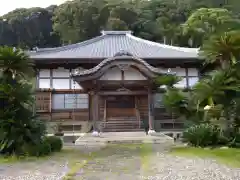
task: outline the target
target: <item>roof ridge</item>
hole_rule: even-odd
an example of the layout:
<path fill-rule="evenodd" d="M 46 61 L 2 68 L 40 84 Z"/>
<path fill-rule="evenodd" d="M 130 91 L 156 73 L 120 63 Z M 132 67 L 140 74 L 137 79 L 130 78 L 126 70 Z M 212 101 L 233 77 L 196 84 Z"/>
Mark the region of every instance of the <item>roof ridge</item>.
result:
<path fill-rule="evenodd" d="M 132 31 L 128 30 L 122 31 L 107 31 L 109 30 L 105 31 L 107 30 L 103 30 L 100 32 L 104 35 L 121 35 L 132 34 Z"/>
<path fill-rule="evenodd" d="M 187 52 L 198 53 L 199 49 L 200 48 L 192 48 L 180 47 L 168 45 L 163 44 L 152 41 L 147 40 L 134 36 L 131 34 L 127 34 L 125 35 L 132 39 L 145 43 L 150 44 L 148 45 L 153 45 L 158 46 L 162 48 L 168 48 L 174 50 L 176 50 L 182 52 Z"/>

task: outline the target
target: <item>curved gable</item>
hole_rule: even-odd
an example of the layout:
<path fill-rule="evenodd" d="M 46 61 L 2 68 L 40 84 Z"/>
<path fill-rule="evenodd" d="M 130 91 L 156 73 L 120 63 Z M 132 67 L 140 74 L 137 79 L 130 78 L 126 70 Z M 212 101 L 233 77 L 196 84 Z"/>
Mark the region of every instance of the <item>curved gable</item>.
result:
<path fill-rule="evenodd" d="M 141 59 L 134 57 L 129 56 L 126 56 L 122 57 L 115 57 L 107 59 L 106 59 L 96 66 L 94 68 L 82 71 L 76 72 L 72 74 L 72 77 L 78 81 L 82 81 L 89 80 L 99 79 L 108 71 L 115 67 L 117 67 L 121 70 L 126 71 L 130 68 L 132 69 L 132 68 L 136 69 L 140 72 L 146 77 L 151 78 L 156 77 L 154 76 L 164 74 L 167 72 L 164 72 L 160 69 L 154 67 L 150 65 L 145 61 Z"/>

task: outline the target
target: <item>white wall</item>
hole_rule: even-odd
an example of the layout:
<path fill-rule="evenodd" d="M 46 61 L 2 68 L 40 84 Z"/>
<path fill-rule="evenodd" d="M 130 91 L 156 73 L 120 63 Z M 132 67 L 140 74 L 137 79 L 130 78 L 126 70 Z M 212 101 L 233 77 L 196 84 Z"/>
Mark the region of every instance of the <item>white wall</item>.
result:
<path fill-rule="evenodd" d="M 39 79 L 39 88 L 47 89 L 50 88 L 50 79 Z"/>
<path fill-rule="evenodd" d="M 72 89 L 82 89 L 82 88 L 76 81 L 74 84 L 74 82 L 71 78 L 71 85 Z"/>
<path fill-rule="evenodd" d="M 147 79 L 142 73 L 137 70 L 133 68 L 130 68 L 125 71 L 124 72 L 124 80 L 145 80 Z"/>
<path fill-rule="evenodd" d="M 70 73 L 69 69 L 59 68 L 57 69 L 52 69 L 52 76 L 50 79 L 51 72 L 50 74 L 51 70 L 49 69 L 42 69 L 39 71 L 39 75 L 38 79 L 39 83 L 38 84 L 38 88 L 46 89 L 50 88 L 57 89 L 72 89 L 75 87 L 75 89 L 82 89 L 82 87 L 77 83 L 76 82 L 74 87 L 74 85 L 73 81 L 70 77 Z M 50 80 L 52 77 L 52 87 L 49 85 L 51 85 Z"/>
<path fill-rule="evenodd" d="M 188 68 L 188 76 L 198 76 L 198 69 L 194 68 Z"/>
<path fill-rule="evenodd" d="M 69 78 L 70 77 L 70 73 L 69 69 L 59 68 L 58 69 L 54 69 L 52 70 L 52 74 L 53 78 L 56 77 L 68 77 Z"/>
<path fill-rule="evenodd" d="M 182 76 L 183 77 L 184 76 L 185 78 L 186 74 L 186 69 L 184 68 L 171 68 L 171 72 L 174 73 L 176 73 L 177 76 Z"/>
<path fill-rule="evenodd" d="M 178 88 L 183 88 L 187 87 L 187 82 L 186 78 L 184 78 L 176 84 L 174 86 Z"/>
<path fill-rule="evenodd" d="M 190 88 L 191 87 L 195 85 L 199 80 L 199 77 L 190 77 L 188 78 L 189 84 Z"/>
<path fill-rule="evenodd" d="M 101 80 L 122 80 L 122 74 L 121 70 L 117 67 L 113 67 L 113 68 L 107 70 L 100 79 Z M 124 80 L 146 80 L 146 77 L 143 76 L 142 73 L 137 70 L 133 68 L 129 67 L 128 69 L 124 71 Z"/>
<path fill-rule="evenodd" d="M 185 68 L 177 67 L 175 68 L 170 68 L 172 73 L 176 73 L 176 75 L 181 77 L 183 78 L 179 83 L 175 85 L 175 87 L 182 88 L 187 87 L 186 70 Z M 188 68 L 188 82 L 190 87 L 191 87 L 196 84 L 199 80 L 198 73 L 198 69 L 196 68 Z M 158 68 L 163 70 L 163 72 L 167 72 L 168 70 L 168 68 L 166 68 L 158 67 Z"/>
<path fill-rule="evenodd" d="M 73 80 L 68 76 L 70 76 L 69 69 L 66 69 L 61 68 L 57 69 L 53 69 L 52 72 L 52 88 L 50 85 L 50 78 L 51 72 L 50 74 L 50 69 L 41 69 L 39 72 L 39 84 L 38 82 L 39 88 L 41 88 L 68 89 L 72 88 L 73 90 L 74 86 Z M 121 71 L 118 67 L 114 67 L 110 69 L 99 79 L 102 80 L 121 80 L 122 76 Z M 146 77 L 145 77 L 137 70 L 133 68 L 130 68 L 124 72 L 124 79 L 127 80 L 146 80 Z M 176 87 L 183 88 L 187 86 L 186 76 L 186 72 L 185 68 L 171 68 L 171 72 L 175 73 L 179 76 L 183 77 L 184 79 L 177 84 Z M 195 68 L 188 68 L 188 74 L 189 80 L 188 78 L 189 85 L 190 87 L 196 84 L 197 83 L 199 79 L 198 74 L 198 70 Z M 75 89 L 82 89 L 82 87 L 77 83 L 75 83 Z M 161 69 L 165 72 L 167 72 L 168 68 L 164 68 L 158 67 Z"/>
<path fill-rule="evenodd" d="M 114 67 L 112 68 L 107 70 L 100 79 L 101 80 L 120 80 L 122 79 L 122 75 L 121 71 L 118 67 Z"/>
<path fill-rule="evenodd" d="M 70 79 L 53 79 L 52 82 L 52 88 L 55 89 L 70 89 Z"/>
<path fill-rule="evenodd" d="M 39 71 L 39 75 L 40 79 L 42 77 L 50 77 L 50 69 L 42 69 Z"/>

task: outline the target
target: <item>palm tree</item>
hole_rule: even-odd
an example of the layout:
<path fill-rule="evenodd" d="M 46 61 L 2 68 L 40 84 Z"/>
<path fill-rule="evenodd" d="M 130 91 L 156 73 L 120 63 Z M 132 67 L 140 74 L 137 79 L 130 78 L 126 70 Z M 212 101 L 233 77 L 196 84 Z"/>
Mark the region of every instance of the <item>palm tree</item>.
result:
<path fill-rule="evenodd" d="M 204 58 L 206 63 L 216 63 L 220 64 L 222 69 L 225 69 L 237 63 L 237 62 L 240 57 L 240 31 L 229 31 L 231 32 L 226 32 L 221 35 L 216 35 L 211 38 L 204 43 L 200 51 L 200 55 Z"/>
<path fill-rule="evenodd" d="M 33 63 L 25 53 L 20 49 L 13 48 L 9 47 L 0 47 L 0 71 L 5 75 L 13 79 L 17 78 L 21 78 L 26 79 L 29 77 L 33 76 Z"/>
<path fill-rule="evenodd" d="M 44 133 L 44 128 L 40 128 L 41 124 L 37 120 L 33 114 L 31 107 L 33 107 L 33 95 L 32 88 L 31 84 L 27 83 L 26 80 L 32 78 L 33 72 L 33 64 L 25 54 L 24 52 L 18 49 L 5 47 L 0 47 L 0 70 L 2 71 L 2 75 L 0 78 L 0 104 L 4 106 L 0 110 L 0 153 L 7 153 L 9 154 L 21 152 L 23 144 L 30 143 L 35 144 L 41 141 L 41 137 Z"/>
<path fill-rule="evenodd" d="M 197 105 L 198 109 L 203 109 L 208 113 L 207 115 L 208 119 L 220 119 L 220 117 L 225 117 L 225 127 L 230 127 L 233 121 L 234 117 L 236 113 L 232 111 L 236 111 L 235 99 L 237 98 L 236 93 L 240 91 L 240 77 L 238 71 L 234 66 L 232 68 L 220 70 L 213 71 L 211 74 L 194 86 L 192 99 L 194 100 Z"/>
<path fill-rule="evenodd" d="M 157 87 L 165 86 L 165 87 L 169 88 L 173 88 L 175 84 L 177 84 L 180 80 L 181 82 L 182 78 L 178 76 L 172 74 L 168 74 L 166 75 L 162 75 L 155 78 L 154 82 Z"/>

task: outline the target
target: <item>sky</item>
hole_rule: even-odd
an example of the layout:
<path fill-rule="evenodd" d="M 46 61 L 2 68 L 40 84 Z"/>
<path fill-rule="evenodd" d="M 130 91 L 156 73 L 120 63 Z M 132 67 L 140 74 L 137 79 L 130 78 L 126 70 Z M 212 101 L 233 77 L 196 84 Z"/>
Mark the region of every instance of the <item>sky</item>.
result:
<path fill-rule="evenodd" d="M 8 0 L 4 2 L 6 3 L 1 3 L 0 8 L 0 15 L 3 15 L 17 8 L 22 8 L 39 7 L 48 7 L 50 5 L 58 5 L 68 0 Z"/>

